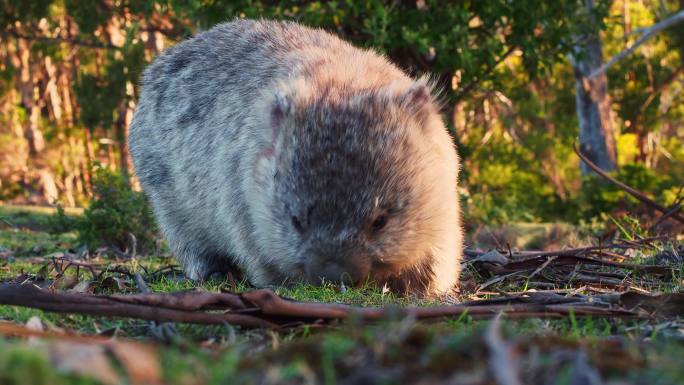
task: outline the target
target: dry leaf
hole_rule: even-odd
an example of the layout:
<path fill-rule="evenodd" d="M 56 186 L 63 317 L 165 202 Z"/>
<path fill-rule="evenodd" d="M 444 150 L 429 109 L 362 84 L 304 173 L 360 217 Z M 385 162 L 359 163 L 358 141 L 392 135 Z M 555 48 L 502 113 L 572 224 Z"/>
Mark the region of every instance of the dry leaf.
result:
<path fill-rule="evenodd" d="M 508 263 L 509 259 L 505 256 L 500 253 L 496 250 L 493 250 L 472 259 L 471 262 L 486 262 L 499 264 L 504 265 Z"/>

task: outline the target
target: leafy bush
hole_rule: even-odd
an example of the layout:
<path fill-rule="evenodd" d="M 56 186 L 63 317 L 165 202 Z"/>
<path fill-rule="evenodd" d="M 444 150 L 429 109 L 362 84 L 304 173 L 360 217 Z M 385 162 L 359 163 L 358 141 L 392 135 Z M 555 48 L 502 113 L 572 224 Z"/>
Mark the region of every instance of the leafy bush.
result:
<path fill-rule="evenodd" d="M 604 213 L 612 212 L 619 209 L 628 210 L 634 209 L 639 203 L 635 198 L 613 184 L 609 183 L 597 176 L 593 175 L 584 178 L 580 199 L 580 207 L 584 208 L 584 217 L 592 217 Z M 668 193 L 677 187 L 676 180 L 667 176 L 659 175 L 651 169 L 641 164 L 625 164 L 613 175 L 616 179 L 638 190 L 650 195 L 655 201 L 659 201 L 666 205 L 670 203 Z"/>
<path fill-rule="evenodd" d="M 144 194 L 138 191 L 133 191 L 127 178 L 118 173 L 109 170 L 103 167 L 96 166 L 93 182 L 93 196 L 90 204 L 81 217 L 67 217 L 64 212 L 61 206 L 52 221 L 53 232 L 61 232 L 73 230 L 77 232 L 79 241 L 91 249 L 103 246 L 115 247 L 120 250 L 130 249 L 133 241 L 131 235 L 136 238 L 136 252 L 151 252 L 155 250 L 158 236 L 158 229 L 150 206 Z"/>

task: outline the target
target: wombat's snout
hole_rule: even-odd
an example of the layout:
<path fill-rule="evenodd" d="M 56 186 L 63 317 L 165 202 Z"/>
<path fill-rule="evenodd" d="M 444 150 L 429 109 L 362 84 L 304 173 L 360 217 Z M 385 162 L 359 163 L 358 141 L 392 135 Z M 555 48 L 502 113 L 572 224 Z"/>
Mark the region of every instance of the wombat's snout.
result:
<path fill-rule="evenodd" d="M 370 271 L 369 267 L 362 261 L 357 261 L 353 259 L 343 261 L 314 255 L 306 266 L 306 275 L 308 282 L 315 285 L 319 285 L 326 281 L 329 282 L 342 282 L 351 285 L 357 284 L 367 278 Z"/>

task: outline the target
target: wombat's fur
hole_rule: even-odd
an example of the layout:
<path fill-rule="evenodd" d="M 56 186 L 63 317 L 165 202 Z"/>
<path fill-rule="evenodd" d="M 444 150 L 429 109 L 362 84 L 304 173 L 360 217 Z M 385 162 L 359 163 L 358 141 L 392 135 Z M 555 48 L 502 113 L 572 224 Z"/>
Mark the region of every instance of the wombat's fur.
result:
<path fill-rule="evenodd" d="M 145 71 L 142 92 L 130 131 L 130 151 L 142 186 L 149 196 L 162 229 L 190 279 L 204 279 L 235 264 L 253 285 L 266 286 L 301 280 L 316 283 L 323 279 L 336 281 L 347 278 L 356 283 L 368 279 L 392 289 L 424 294 L 449 291 L 458 282 L 462 241 L 457 193 L 458 158 L 425 79 L 414 81 L 378 54 L 356 48 L 328 33 L 287 22 L 237 20 L 225 23 L 167 50 Z"/>

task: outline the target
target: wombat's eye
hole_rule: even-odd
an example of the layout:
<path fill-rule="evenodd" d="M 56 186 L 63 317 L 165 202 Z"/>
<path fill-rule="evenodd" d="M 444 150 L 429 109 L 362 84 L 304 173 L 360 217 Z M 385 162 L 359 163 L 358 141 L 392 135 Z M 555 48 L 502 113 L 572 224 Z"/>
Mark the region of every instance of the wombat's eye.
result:
<path fill-rule="evenodd" d="M 380 215 L 372 222 L 371 227 L 374 232 L 381 230 L 386 224 L 387 220 L 387 216 L 385 215 Z"/>
<path fill-rule="evenodd" d="M 291 219 L 292 224 L 295 229 L 301 234 L 304 230 L 302 225 L 298 218 L 296 216 L 292 216 Z"/>

